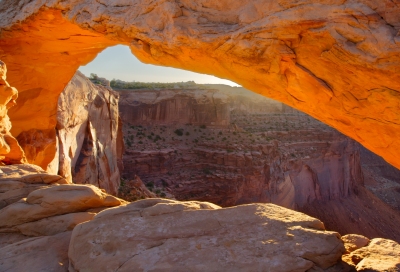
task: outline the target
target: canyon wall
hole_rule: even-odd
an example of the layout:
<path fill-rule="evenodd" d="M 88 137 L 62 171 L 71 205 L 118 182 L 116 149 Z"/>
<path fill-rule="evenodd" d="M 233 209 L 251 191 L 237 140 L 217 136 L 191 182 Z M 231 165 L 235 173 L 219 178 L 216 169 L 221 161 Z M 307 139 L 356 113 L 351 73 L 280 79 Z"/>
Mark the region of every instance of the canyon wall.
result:
<path fill-rule="evenodd" d="M 158 95 L 159 90 L 121 91 L 120 109 L 124 123 L 123 127 L 126 150 L 123 156 L 125 167 L 122 175 L 127 185 L 138 174 L 149 189 L 159 196 L 187 200 L 202 200 L 225 206 L 257 202 L 270 202 L 301 211 L 322 220 L 327 228 L 343 234 L 356 233 L 372 237 L 382 237 L 400 241 L 400 232 L 397 225 L 398 219 L 400 183 L 398 171 L 374 154 L 367 151 L 357 143 L 337 131 L 310 117 L 283 104 L 239 88 L 211 85 L 211 89 L 195 90 L 167 90 L 160 95 L 163 99 L 143 99 Z M 190 123 L 184 114 L 179 121 L 174 110 L 188 112 L 193 104 L 184 102 L 193 101 L 202 93 L 206 96 L 211 94 L 223 97 L 223 105 L 213 103 L 211 99 L 205 107 L 211 112 L 225 110 L 218 116 L 227 116 L 228 126 L 214 126 L 215 119 L 207 118 L 208 123 L 196 124 Z M 139 118 L 132 118 L 130 107 L 135 107 L 134 112 L 146 112 L 150 109 L 161 109 L 160 105 L 178 105 L 179 107 L 169 106 L 168 112 L 160 121 L 159 114 L 146 114 L 146 122 Z"/>
<path fill-rule="evenodd" d="M 124 156 L 125 171 L 123 177 L 139 176 L 146 182 L 167 184 L 170 191 L 177 199 L 186 200 L 193 199 L 212 202 L 224 206 L 256 202 L 270 202 L 294 209 L 299 208 L 315 200 L 336 199 L 350 195 L 357 186 L 363 184 L 360 162 L 360 145 L 331 129 L 323 130 L 323 126 L 314 121 L 311 125 L 305 115 L 291 110 L 283 104 L 249 92 L 241 88 L 233 88 L 225 86 L 226 88 L 201 90 L 131 90 L 121 91 L 120 111 L 124 126 L 125 141 L 129 144 Z M 279 128 L 281 124 L 288 127 Z"/>
<path fill-rule="evenodd" d="M 191 1 L 158 1 L 142 0 L 131 2 L 120 0 L 109 3 L 104 1 L 82 0 L 21 1 L 3 0 L 0 5 L 0 49 L 0 56 L 10 67 L 9 82 L 20 90 L 19 104 L 9 112 L 13 125 L 12 132 L 15 136 L 32 129 L 41 130 L 47 138 L 42 141 L 52 142 L 55 151 L 56 140 L 51 131 L 56 125 L 56 106 L 58 97 L 79 66 L 90 61 L 104 48 L 118 44 L 129 45 L 133 53 L 143 62 L 174 67 L 205 73 L 232 80 L 253 91 L 283 102 L 308 114 L 334 127 L 383 157 L 392 164 L 399 167 L 400 133 L 399 125 L 400 57 L 400 6 L 398 0 L 300 1 L 285 1 L 265 0 L 247 1 L 225 0 L 216 2 L 211 0 Z"/>
<path fill-rule="evenodd" d="M 150 123 L 154 125 L 188 124 L 199 125 L 205 124 L 215 126 L 228 126 L 230 122 L 229 118 L 228 103 L 228 96 L 215 90 L 161 90 L 157 91 L 141 90 L 128 90 L 126 91 L 120 90 L 121 101 L 119 105 L 123 123 L 130 123 L 140 125 L 146 125 Z"/>
<path fill-rule="evenodd" d="M 118 105 L 119 96 L 109 88 L 94 84 L 81 73 L 77 72 L 74 77 L 61 94 L 58 102 L 57 125 L 56 129 L 59 146 L 59 160 L 55 159 L 58 163 L 58 174 L 64 177 L 69 181 L 80 184 L 93 184 L 100 188 L 105 189 L 108 193 L 116 195 L 120 182 L 120 170 L 122 166 L 121 162 L 123 146 L 122 139 L 122 132 L 119 120 Z"/>

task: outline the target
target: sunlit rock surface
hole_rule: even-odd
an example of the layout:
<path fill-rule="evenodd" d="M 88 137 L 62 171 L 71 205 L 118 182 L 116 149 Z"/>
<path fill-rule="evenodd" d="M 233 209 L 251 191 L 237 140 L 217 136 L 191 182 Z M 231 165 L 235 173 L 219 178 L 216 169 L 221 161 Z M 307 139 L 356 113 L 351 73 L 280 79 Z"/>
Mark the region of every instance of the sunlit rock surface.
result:
<path fill-rule="evenodd" d="M 338 233 L 325 231 L 322 222 L 309 216 L 270 204 L 253 204 L 223 209 L 210 203 L 202 202 L 181 202 L 157 199 L 152 200 L 148 199 L 135 202 L 123 207 L 102 212 L 91 221 L 77 226 L 73 232 L 69 249 L 70 271 L 84 271 L 88 270 L 105 271 L 131 271 L 134 266 L 137 271 L 185 271 L 190 267 L 190 271 L 305 271 L 311 268 L 327 268 L 336 264 L 345 249 Z"/>
<path fill-rule="evenodd" d="M 58 174 L 65 177 L 69 181 L 80 184 L 93 184 L 100 188 L 104 189 L 111 194 L 116 195 L 120 182 L 120 167 L 119 162 L 122 157 L 120 145 L 123 145 L 119 121 L 118 102 L 119 98 L 118 94 L 106 87 L 94 84 L 87 79 L 83 74 L 77 72 L 60 96 L 58 101 L 57 124 L 56 128 L 59 146 L 59 161 Z"/>
<path fill-rule="evenodd" d="M 0 60 L 0 161 L 1 165 L 8 164 L 17 164 L 26 162 L 25 156 L 23 151 L 15 138 L 11 135 L 10 130 L 12 126 L 8 114 L 8 110 L 12 107 L 16 105 L 16 100 L 18 96 L 18 92 L 16 88 L 10 86 L 6 80 L 7 68 L 5 63 Z"/>
<path fill-rule="evenodd" d="M 47 133 L 56 126 L 56 107 L 58 94 L 62 91 L 79 66 L 92 60 L 98 52 L 110 45 L 121 44 L 130 45 L 132 52 L 144 62 L 171 66 L 211 74 L 237 82 L 246 88 L 286 103 L 313 116 L 355 139 L 371 150 L 382 156 L 393 165 L 400 167 L 398 156 L 400 132 L 399 128 L 400 54 L 400 6 L 397 1 L 384 0 L 380 1 L 363 0 L 337 1 L 274 1 L 270 0 L 244 1 L 225 0 L 216 2 L 211 0 L 191 1 L 153 1 L 145 0 L 130 2 L 120 0 L 112 2 L 83 0 L 21 1 L 3 0 L 0 7 L 1 24 L 0 56 L 10 67 L 9 82 L 20 90 L 20 103 L 9 112 L 13 123 L 13 135 L 18 136 L 21 132 L 36 129 Z"/>

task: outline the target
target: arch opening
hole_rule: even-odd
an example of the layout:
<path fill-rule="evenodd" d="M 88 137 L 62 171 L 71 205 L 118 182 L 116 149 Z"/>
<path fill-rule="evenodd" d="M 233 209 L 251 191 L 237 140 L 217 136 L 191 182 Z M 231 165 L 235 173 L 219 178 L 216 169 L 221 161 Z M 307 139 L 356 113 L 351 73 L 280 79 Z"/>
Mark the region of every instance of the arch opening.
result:
<path fill-rule="evenodd" d="M 103 49 L 118 44 L 129 45 L 132 51 L 141 61 L 191 70 L 230 79 L 246 88 L 286 103 L 315 117 L 353 138 L 398 167 L 399 133 L 398 97 L 400 80 L 397 72 L 399 51 L 398 38 L 399 23 L 397 17 L 385 12 L 385 7 L 371 7 L 368 2 L 360 1 L 359 6 L 351 6 L 350 11 L 355 14 L 360 11 L 374 19 L 367 25 L 362 19 L 355 22 L 348 9 L 344 12 L 337 12 L 342 4 L 337 2 L 318 7 L 319 11 L 304 13 L 301 18 L 287 7 L 277 6 L 262 8 L 266 1 L 257 2 L 262 13 L 253 14 L 252 3 L 242 3 L 230 7 L 230 1 L 224 1 L 221 5 L 227 9 L 211 5 L 192 6 L 188 3 L 158 3 L 148 12 L 140 6 L 103 5 L 97 2 L 82 10 L 71 6 L 68 1 L 62 4 L 49 3 L 45 5 L 38 2 L 21 17 L 13 17 L 18 8 L 10 2 L 5 2 L 5 8 L 1 11 L 6 21 L 2 22 L 1 57 L 10 67 L 9 82 L 20 91 L 19 105 L 11 109 L 9 114 L 13 122 L 12 134 L 17 135 L 26 130 L 39 129 L 49 134 L 55 125 L 55 108 L 57 97 L 79 66 L 90 61 Z M 359 36 L 342 29 L 342 22 L 351 23 L 357 29 L 367 28 L 369 32 L 357 32 Z M 210 17 L 205 9 L 211 9 L 218 15 Z M 372 41 L 377 37 L 386 42 L 378 44 Z M 280 18 L 272 17 L 279 12 L 283 13 Z M 329 5 L 337 7 L 334 13 Z M 209 31 L 210 26 L 219 31 Z M 301 3 L 306 11 L 308 5 Z M 388 0 L 381 5 L 390 5 Z M 108 14 L 107 18 L 101 15 Z"/>

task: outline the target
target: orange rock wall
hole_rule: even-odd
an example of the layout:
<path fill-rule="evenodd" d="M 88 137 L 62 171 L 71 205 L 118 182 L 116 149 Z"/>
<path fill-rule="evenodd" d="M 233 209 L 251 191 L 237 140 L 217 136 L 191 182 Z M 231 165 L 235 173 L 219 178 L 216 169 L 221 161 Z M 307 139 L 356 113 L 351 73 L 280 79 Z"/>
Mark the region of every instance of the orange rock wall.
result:
<path fill-rule="evenodd" d="M 21 91 L 19 105 L 10 112 L 14 136 L 29 129 L 52 130 L 55 125 L 56 99 L 78 67 L 94 58 L 102 49 L 117 43 L 130 44 L 132 52 L 143 62 L 175 67 L 214 75 L 232 80 L 253 91 L 278 100 L 307 113 L 345 133 L 399 168 L 400 132 L 400 16 L 400 0 L 319 0 L 315 1 L 267 0 L 244 1 L 226 0 L 175 1 L 163 0 L 157 1 L 143 0 L 132 2 L 124 0 L 117 0 L 112 2 L 83 0 L 49 1 L 45 4 L 41 1 L 17 2 L 10 0 L 3 0 L 0 6 L 1 23 L 0 56 L 10 67 L 9 81 Z"/>

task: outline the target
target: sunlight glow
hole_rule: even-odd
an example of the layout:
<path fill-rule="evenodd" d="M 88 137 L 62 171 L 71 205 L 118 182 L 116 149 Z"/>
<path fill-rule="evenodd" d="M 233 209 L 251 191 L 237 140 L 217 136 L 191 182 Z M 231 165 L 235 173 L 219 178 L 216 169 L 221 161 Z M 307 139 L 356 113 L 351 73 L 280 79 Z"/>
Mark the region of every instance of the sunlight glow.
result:
<path fill-rule="evenodd" d="M 164 83 L 194 81 L 199 84 L 223 84 L 233 86 L 239 86 L 239 85 L 231 81 L 218 78 L 213 76 L 191 72 L 184 70 L 141 63 L 130 51 L 128 46 L 120 45 L 108 48 L 98 55 L 95 60 L 85 66 L 82 66 L 78 69 L 89 78 L 91 73 L 97 74 L 99 77 L 103 77 L 109 80 L 118 79 L 125 81 L 154 82 L 166 82 Z"/>

